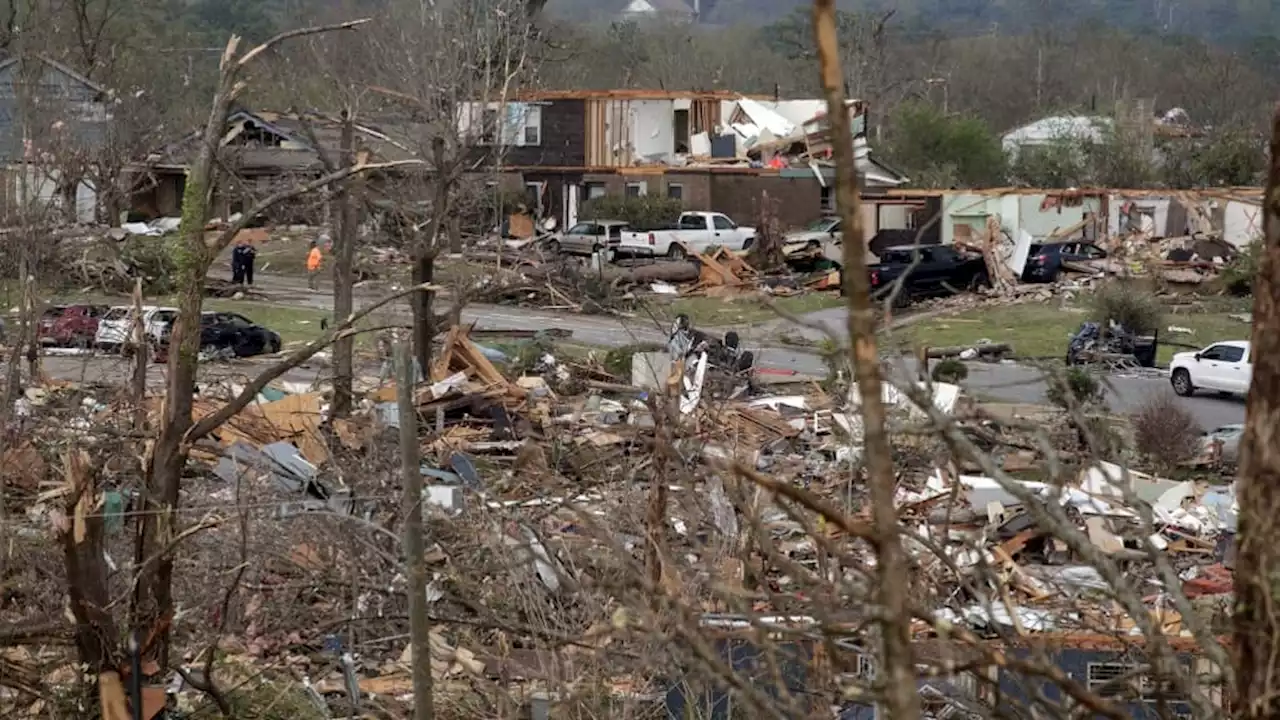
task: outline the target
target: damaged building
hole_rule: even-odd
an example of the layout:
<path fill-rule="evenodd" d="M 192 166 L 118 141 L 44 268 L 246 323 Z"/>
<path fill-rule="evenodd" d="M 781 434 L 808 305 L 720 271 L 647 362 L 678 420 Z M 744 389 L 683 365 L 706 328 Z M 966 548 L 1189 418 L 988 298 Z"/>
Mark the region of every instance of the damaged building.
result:
<path fill-rule="evenodd" d="M 826 137 L 825 100 L 790 100 L 746 97 L 733 92 L 605 91 L 562 91 L 531 93 L 509 103 L 473 103 L 459 111 L 459 129 L 480 146 L 502 145 L 503 173 L 526 189 L 537 213 L 569 226 L 576 222 L 582 203 L 607 195 L 659 195 L 679 199 L 687 209 L 718 211 L 739 219 L 756 216 L 762 192 L 777 201 L 779 221 L 785 226 L 800 226 L 834 210 L 834 170 Z M 863 187 L 884 188 L 902 186 L 908 179 L 873 159 L 865 140 L 866 108 L 862 102 L 851 102 Z"/>

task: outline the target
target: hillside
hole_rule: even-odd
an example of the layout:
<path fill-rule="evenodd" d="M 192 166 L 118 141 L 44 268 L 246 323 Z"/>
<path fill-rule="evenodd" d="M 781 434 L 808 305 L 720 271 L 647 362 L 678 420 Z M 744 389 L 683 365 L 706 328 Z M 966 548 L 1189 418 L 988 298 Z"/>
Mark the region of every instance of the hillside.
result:
<path fill-rule="evenodd" d="M 1136 34 L 1186 35 L 1237 46 L 1275 43 L 1280 36 L 1280 0 L 839 0 L 841 9 L 880 11 L 895 9 L 899 24 L 913 29 L 965 34 L 997 32 L 1020 33 L 1032 29 L 1095 22 Z M 718 24 L 768 24 L 810 4 L 805 0 L 702 0 L 706 21 Z M 547 10 L 557 17 L 596 20 L 607 19 L 624 6 L 628 0 L 549 0 Z"/>

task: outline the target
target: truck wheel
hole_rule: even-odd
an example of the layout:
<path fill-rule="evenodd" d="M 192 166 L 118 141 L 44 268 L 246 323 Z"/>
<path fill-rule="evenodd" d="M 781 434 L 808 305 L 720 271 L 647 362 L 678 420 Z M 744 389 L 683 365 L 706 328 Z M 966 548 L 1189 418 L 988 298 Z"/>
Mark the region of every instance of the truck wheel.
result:
<path fill-rule="evenodd" d="M 1192 383 L 1190 374 L 1186 369 L 1180 368 L 1175 370 L 1171 377 L 1171 383 L 1174 390 L 1179 396 L 1188 397 L 1192 396 L 1196 390 Z"/>
<path fill-rule="evenodd" d="M 682 260 L 686 257 L 686 253 L 684 249 L 680 244 L 672 243 L 669 247 L 667 253 L 667 257 L 672 260 L 677 261 Z"/>

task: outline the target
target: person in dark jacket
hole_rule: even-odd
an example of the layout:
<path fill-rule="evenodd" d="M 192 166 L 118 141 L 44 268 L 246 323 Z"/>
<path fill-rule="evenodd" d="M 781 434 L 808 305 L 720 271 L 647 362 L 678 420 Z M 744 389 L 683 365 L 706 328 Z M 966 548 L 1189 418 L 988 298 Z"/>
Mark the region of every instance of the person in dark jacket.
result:
<path fill-rule="evenodd" d="M 243 245 L 237 245 L 233 250 L 231 256 L 232 284 L 244 284 L 244 260 Z"/>
<path fill-rule="evenodd" d="M 256 249 L 251 245 L 246 244 L 242 246 L 244 251 L 242 271 L 245 283 L 251 287 L 254 283 L 254 272 L 256 257 Z"/>

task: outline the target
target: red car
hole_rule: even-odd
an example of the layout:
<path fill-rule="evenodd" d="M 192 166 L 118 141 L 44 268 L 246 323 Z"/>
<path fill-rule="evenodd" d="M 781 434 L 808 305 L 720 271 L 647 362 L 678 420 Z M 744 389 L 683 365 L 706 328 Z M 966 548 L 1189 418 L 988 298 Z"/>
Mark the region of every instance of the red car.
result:
<path fill-rule="evenodd" d="M 38 329 L 40 341 L 44 344 L 62 346 L 88 347 L 92 346 L 100 319 L 108 310 L 107 306 L 95 305 L 70 305 L 66 306 L 53 306 L 46 309 L 41 318 Z"/>

